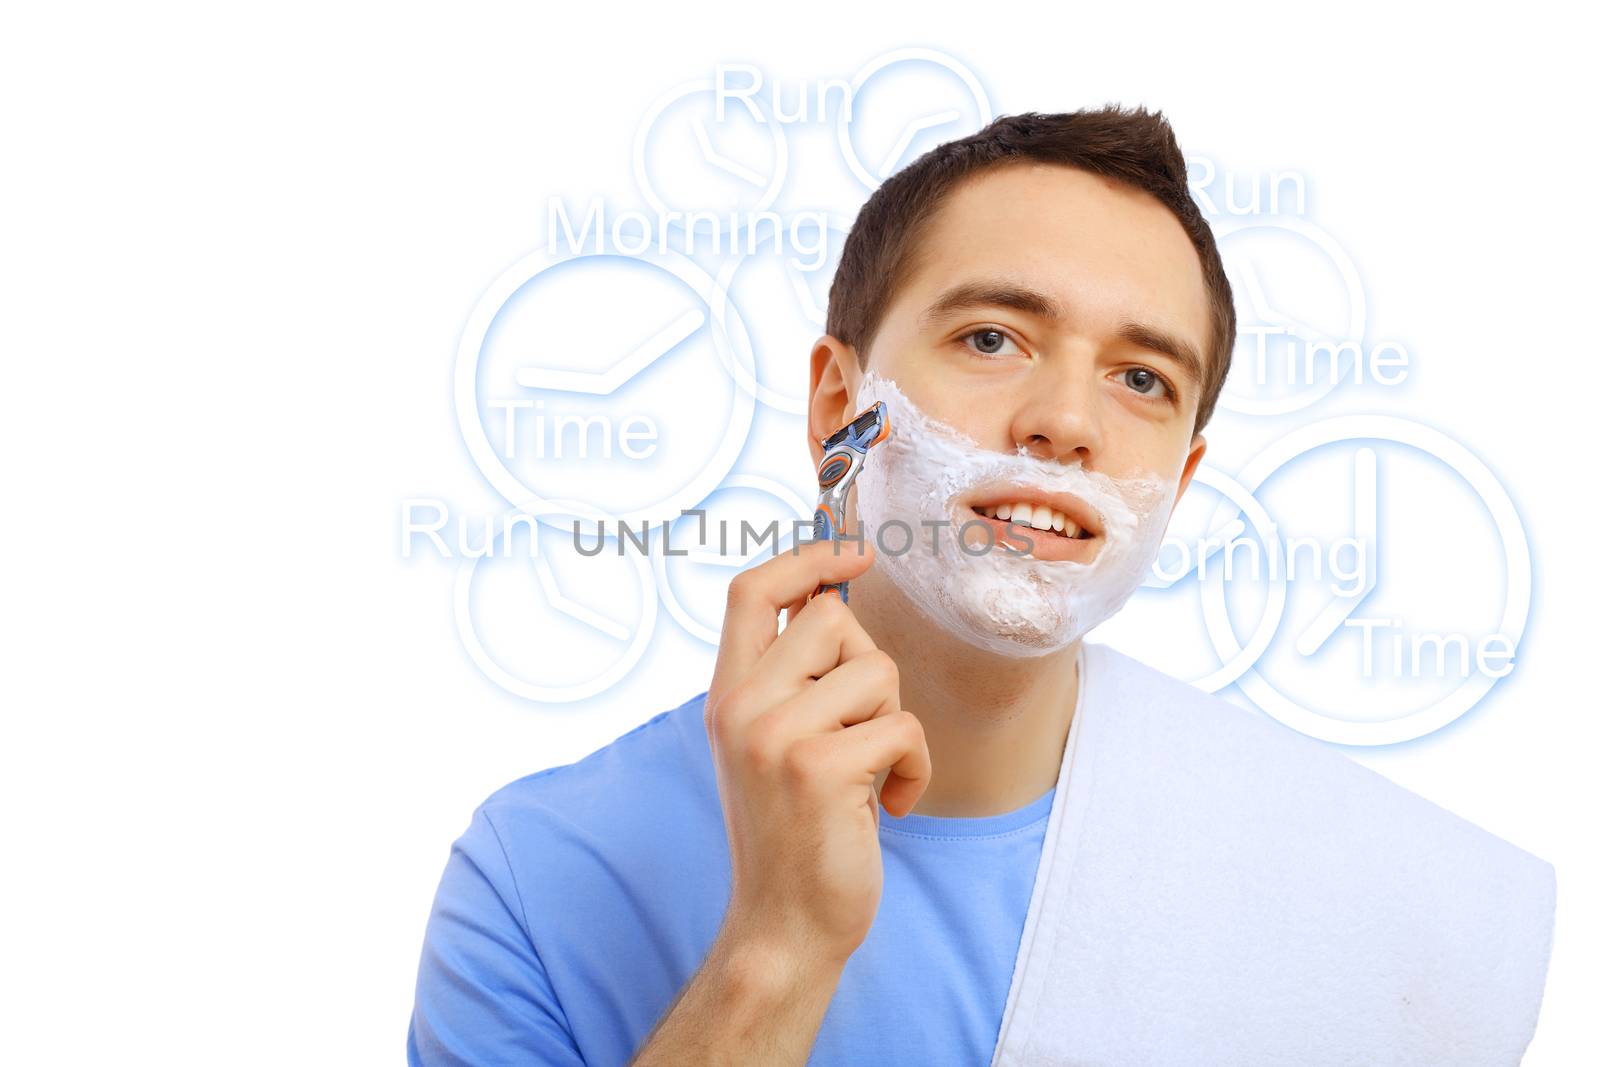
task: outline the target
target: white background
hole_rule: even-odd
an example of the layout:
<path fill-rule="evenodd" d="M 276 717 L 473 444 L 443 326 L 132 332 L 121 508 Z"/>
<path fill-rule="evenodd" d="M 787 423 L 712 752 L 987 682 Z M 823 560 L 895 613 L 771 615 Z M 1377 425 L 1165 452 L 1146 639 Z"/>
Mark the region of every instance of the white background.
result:
<path fill-rule="evenodd" d="M 1401 410 L 1466 442 L 1505 483 L 1529 532 L 1536 575 L 1532 616 L 1513 673 L 1485 706 L 1429 743 L 1354 754 L 1397 781 L 1556 865 L 1559 879 L 1557 942 L 1531 1064 L 1593 1062 L 1600 906 L 1591 555 L 1595 401 L 1592 61 L 1588 37 L 1533 3 L 1483 19 L 1390 3 L 1363 7 L 1140 5 L 1125 16 L 1087 5 L 731 5 L 621 14 L 519 5 L 50 6 L 7 16 L 0 37 L 4 105 L 3 242 L 4 730 L 3 996 L 10 1063 L 391 1063 L 400 1060 L 424 921 L 449 845 L 483 796 L 516 776 L 576 758 L 705 688 L 713 651 L 661 617 L 650 653 L 628 682 L 579 705 L 532 705 L 497 688 L 468 659 L 451 619 L 452 566 L 398 554 L 398 502 L 429 495 L 492 511 L 495 502 L 467 455 L 450 406 L 454 354 L 468 313 L 494 277 L 543 242 L 549 196 L 638 204 L 628 157 L 641 115 L 659 94 L 722 63 L 749 62 L 782 79 L 849 75 L 884 50 L 916 45 L 944 50 L 977 70 L 998 113 L 1138 102 L 1166 111 L 1185 146 L 1247 173 L 1292 167 L 1311 178 L 1316 219 L 1357 252 L 1377 334 L 1404 338 L 1418 375 L 1401 401 L 1360 399 L 1347 410 Z M 764 441 L 772 465 L 806 474 L 799 424 Z"/>

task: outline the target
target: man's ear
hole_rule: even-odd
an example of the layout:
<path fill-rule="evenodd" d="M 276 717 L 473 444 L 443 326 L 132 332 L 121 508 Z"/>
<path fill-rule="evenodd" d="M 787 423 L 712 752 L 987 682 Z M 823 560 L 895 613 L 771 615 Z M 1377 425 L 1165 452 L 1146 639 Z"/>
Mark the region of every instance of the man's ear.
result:
<path fill-rule="evenodd" d="M 1181 475 L 1177 492 L 1163 528 L 1163 538 L 1170 525 L 1171 519 L 1204 454 L 1207 446 L 1204 437 L 1197 433 L 1192 439 L 1190 452 Z"/>
<path fill-rule="evenodd" d="M 1185 491 L 1202 459 L 1207 447 L 1207 443 L 1203 435 L 1196 433 L 1193 438 L 1191 445 L 1191 449 L 1181 476 L 1177 494 L 1174 500 L 1174 507 Z"/>
<path fill-rule="evenodd" d="M 807 430 L 809 447 L 813 465 L 820 464 L 822 456 L 821 441 L 847 423 L 855 415 L 854 398 L 859 389 L 861 374 L 855 349 L 830 335 L 823 335 L 815 343 L 810 356 L 809 396 Z"/>

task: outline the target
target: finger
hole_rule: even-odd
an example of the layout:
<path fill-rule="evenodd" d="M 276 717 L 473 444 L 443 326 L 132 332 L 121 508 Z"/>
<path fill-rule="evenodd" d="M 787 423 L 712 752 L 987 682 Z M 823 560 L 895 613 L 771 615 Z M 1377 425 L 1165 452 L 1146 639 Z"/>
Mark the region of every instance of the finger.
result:
<path fill-rule="evenodd" d="M 790 602 L 784 606 L 784 620 L 783 629 L 786 629 L 793 624 L 797 616 L 806 603 L 806 599 L 802 598 Z"/>
<path fill-rule="evenodd" d="M 893 714 L 872 718 L 838 731 L 799 743 L 816 746 L 824 751 L 823 759 L 835 761 L 841 771 L 870 784 L 877 773 L 887 766 L 890 772 L 879 794 L 879 802 L 897 818 L 909 813 L 928 786 L 932 771 L 931 760 L 921 724 L 912 712 L 903 709 Z"/>
<path fill-rule="evenodd" d="M 790 699 L 845 662 L 875 650 L 876 646 L 850 608 L 835 597 L 822 597 L 810 602 L 765 652 L 744 680 L 754 707 L 768 707 Z"/>
<path fill-rule="evenodd" d="M 743 678 L 778 637 L 777 612 L 796 601 L 803 602 L 820 584 L 848 580 L 861 574 L 873 563 L 874 551 L 866 537 L 859 540 L 807 542 L 738 575 L 730 582 L 715 672 L 718 681 L 729 686 Z"/>
<path fill-rule="evenodd" d="M 757 716 L 753 721 L 757 728 L 770 732 L 775 747 L 784 747 L 798 739 L 837 731 L 851 725 L 884 715 L 892 715 L 900 710 L 898 671 L 887 653 L 875 649 L 839 665 L 792 697 Z"/>

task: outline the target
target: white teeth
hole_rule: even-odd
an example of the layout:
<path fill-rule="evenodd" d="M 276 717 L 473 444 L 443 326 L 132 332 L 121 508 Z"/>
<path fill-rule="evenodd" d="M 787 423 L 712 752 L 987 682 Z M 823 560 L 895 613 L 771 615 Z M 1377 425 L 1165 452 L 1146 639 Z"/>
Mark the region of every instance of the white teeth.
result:
<path fill-rule="evenodd" d="M 978 513 L 1001 520 L 1009 520 L 1014 523 L 1043 531 L 1052 530 L 1069 538 L 1078 538 L 1081 534 L 1081 528 L 1067 517 L 1064 513 L 1040 504 L 1033 504 L 1026 502 L 1015 502 L 992 506 L 974 507 Z"/>

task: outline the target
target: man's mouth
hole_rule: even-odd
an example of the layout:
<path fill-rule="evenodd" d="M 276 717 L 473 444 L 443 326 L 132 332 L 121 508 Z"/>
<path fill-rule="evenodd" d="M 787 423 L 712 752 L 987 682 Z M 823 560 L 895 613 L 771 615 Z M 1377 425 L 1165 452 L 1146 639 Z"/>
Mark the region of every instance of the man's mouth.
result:
<path fill-rule="evenodd" d="M 1039 500 L 1018 499 L 1009 501 L 958 504 L 959 510 L 968 514 L 960 516 L 958 525 L 977 520 L 990 526 L 995 542 L 1005 544 L 1042 560 L 1066 560 L 1086 563 L 1098 555 L 1101 538 L 1096 529 L 1079 524 L 1094 513 L 1077 501 L 1072 504 L 1074 517 Z"/>
<path fill-rule="evenodd" d="M 1042 534 L 1052 534 L 1070 539 L 1087 540 L 1093 536 L 1062 512 L 1039 504 L 1031 505 L 1025 502 L 995 505 L 979 505 L 972 508 L 978 515 L 1030 528 Z"/>

